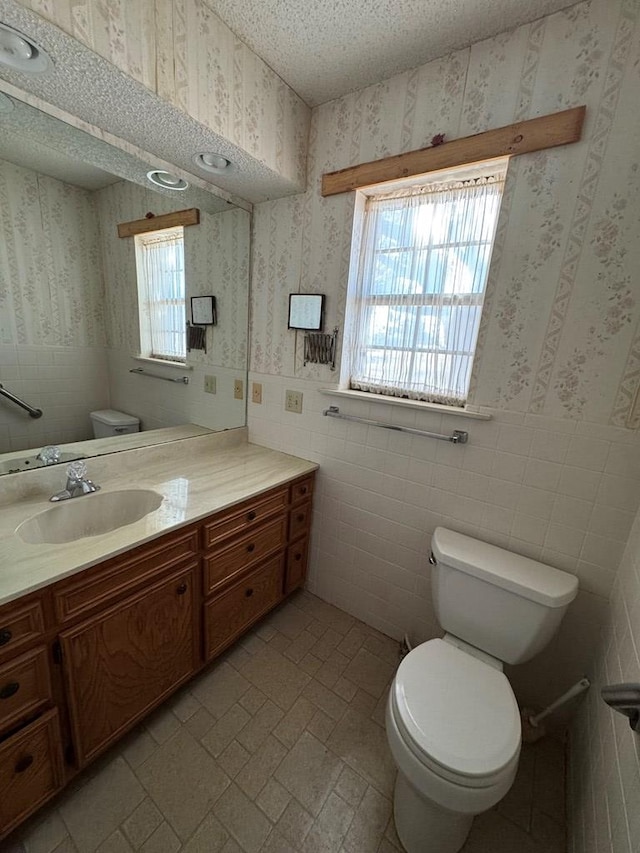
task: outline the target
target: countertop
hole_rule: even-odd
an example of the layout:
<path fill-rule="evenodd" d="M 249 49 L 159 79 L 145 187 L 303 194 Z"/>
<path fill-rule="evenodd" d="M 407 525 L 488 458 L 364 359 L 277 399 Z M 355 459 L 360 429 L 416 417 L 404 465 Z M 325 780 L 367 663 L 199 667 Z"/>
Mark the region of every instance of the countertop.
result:
<path fill-rule="evenodd" d="M 64 465 L 5 476 L 0 481 L 0 605 L 74 574 L 84 569 L 290 480 L 313 472 L 318 466 L 312 462 L 245 442 L 246 430 L 240 429 L 138 449 L 87 460 L 88 476 L 101 487 L 101 492 L 72 499 L 66 505 L 90 500 L 104 492 L 128 489 L 151 489 L 164 496 L 161 506 L 140 520 L 107 533 L 60 544 L 26 544 L 14 531 L 25 520 L 54 506 L 48 498 L 65 485 Z"/>

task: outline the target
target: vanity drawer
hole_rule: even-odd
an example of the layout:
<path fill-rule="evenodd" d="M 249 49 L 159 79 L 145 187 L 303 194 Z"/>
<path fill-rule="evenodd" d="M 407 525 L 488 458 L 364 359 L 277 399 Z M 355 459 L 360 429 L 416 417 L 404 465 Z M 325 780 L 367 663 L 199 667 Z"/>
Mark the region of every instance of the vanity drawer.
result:
<path fill-rule="evenodd" d="M 25 646 L 41 639 L 44 634 L 45 628 L 43 609 L 41 600 L 37 599 L 26 603 L 22 601 L 10 603 L 0 608 L 0 656 L 4 657 L 9 653 L 15 653 Z"/>
<path fill-rule="evenodd" d="M 204 579 L 206 595 L 241 572 L 258 563 L 274 552 L 285 547 L 286 539 L 286 518 L 282 517 L 267 523 L 249 533 L 229 547 L 219 550 L 205 558 L 205 572 Z"/>
<path fill-rule="evenodd" d="M 308 537 L 300 539 L 288 548 L 287 555 L 287 560 L 284 590 L 287 595 L 295 589 L 303 585 L 306 577 L 307 564 L 308 558 L 308 548 L 309 542 Z"/>
<path fill-rule="evenodd" d="M 262 615 L 274 607 L 283 598 L 284 555 L 279 555 L 224 592 L 205 603 L 205 640 L 206 658 L 210 659 L 221 651 Z"/>
<path fill-rule="evenodd" d="M 288 493 L 286 488 L 281 488 L 258 498 L 244 502 L 216 515 L 215 520 L 204 525 L 203 530 L 204 541 L 203 548 L 208 549 L 225 539 L 232 536 L 241 534 L 260 524 L 265 520 L 280 512 L 284 512 L 288 504 Z"/>
<path fill-rule="evenodd" d="M 50 710 L 34 722 L 0 744 L 0 832 L 0 836 L 5 835 L 56 793 L 63 785 L 63 771 L 57 710 Z"/>
<path fill-rule="evenodd" d="M 313 494 L 314 476 L 312 476 L 293 484 L 290 488 L 290 503 L 294 504 L 299 501 L 308 500 Z"/>
<path fill-rule="evenodd" d="M 51 699 L 51 684 L 46 647 L 42 646 L 0 667 L 0 731 L 5 730 L 36 711 L 46 702 Z"/>
<path fill-rule="evenodd" d="M 312 506 L 311 502 L 309 501 L 291 509 L 289 513 L 289 540 L 294 540 L 303 535 L 308 531 L 311 522 Z"/>
<path fill-rule="evenodd" d="M 60 622 L 66 623 L 105 607 L 142 586 L 157 579 L 159 575 L 179 567 L 198 553 L 198 532 L 195 527 L 179 534 L 174 533 L 130 551 L 126 556 L 117 558 L 55 585 L 53 593 L 56 614 Z"/>

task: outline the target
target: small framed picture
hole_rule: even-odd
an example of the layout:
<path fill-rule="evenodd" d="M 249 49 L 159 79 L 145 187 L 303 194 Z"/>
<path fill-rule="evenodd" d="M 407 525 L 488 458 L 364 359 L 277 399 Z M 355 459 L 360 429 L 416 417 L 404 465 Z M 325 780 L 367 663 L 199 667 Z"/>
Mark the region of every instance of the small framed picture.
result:
<path fill-rule="evenodd" d="M 192 323 L 195 325 L 214 325 L 217 323 L 216 302 L 215 296 L 199 296 L 191 297 L 191 309 Z"/>
<path fill-rule="evenodd" d="M 290 294 L 289 299 L 289 309 L 288 328 L 310 331 L 321 331 L 323 327 L 324 302 L 325 298 L 324 294 Z"/>

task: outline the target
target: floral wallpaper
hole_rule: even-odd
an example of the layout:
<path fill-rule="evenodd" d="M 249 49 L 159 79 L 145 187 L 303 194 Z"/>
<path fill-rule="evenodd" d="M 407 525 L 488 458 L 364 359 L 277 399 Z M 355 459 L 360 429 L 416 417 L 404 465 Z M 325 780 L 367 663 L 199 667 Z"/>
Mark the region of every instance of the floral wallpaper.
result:
<path fill-rule="evenodd" d="M 51 346 L 104 346 L 105 332 L 102 315 L 103 289 L 95 202 L 91 192 L 0 160 L 0 344 Z"/>
<path fill-rule="evenodd" d="M 640 113 L 636 106 L 640 81 L 638 7 L 636 0 L 591 0 L 316 108 L 312 113 L 308 190 L 304 195 L 260 204 L 255 208 L 252 298 L 252 371 L 335 382 L 327 368 L 301 364 L 302 339 L 286 329 L 287 293 L 297 290 L 327 293 L 327 328 L 343 325 L 353 217 L 353 196 L 320 197 L 320 175 L 352 164 L 425 146 L 436 132 L 451 139 L 585 103 L 588 116 L 580 143 L 512 159 L 495 244 L 469 402 L 503 409 L 631 427 L 640 426 L 640 414 L 632 415 L 633 400 L 640 383 L 640 308 L 638 297 L 640 194 Z"/>
<path fill-rule="evenodd" d="M 124 2 L 105 2 L 92 0 L 20 0 L 21 4 L 57 26 L 165 100 L 178 107 L 298 186 L 305 184 L 309 107 L 215 15 L 204 0 L 128 0 Z"/>

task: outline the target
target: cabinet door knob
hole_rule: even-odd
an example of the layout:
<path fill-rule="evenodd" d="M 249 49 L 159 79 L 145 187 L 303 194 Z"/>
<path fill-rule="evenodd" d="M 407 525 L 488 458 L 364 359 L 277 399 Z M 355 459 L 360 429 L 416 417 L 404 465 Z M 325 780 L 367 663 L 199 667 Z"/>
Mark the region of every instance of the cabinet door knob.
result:
<path fill-rule="evenodd" d="M 178 586 L 176 591 L 178 595 L 184 595 L 187 590 L 187 583 L 182 583 Z"/>
<path fill-rule="evenodd" d="M 32 765 L 34 760 L 32 754 L 27 754 L 18 759 L 15 765 L 15 773 L 23 773 Z"/>
<path fill-rule="evenodd" d="M 250 597 L 253 595 L 254 591 L 254 589 L 252 588 L 248 588 L 245 592 L 245 597 L 249 598 Z"/>
<path fill-rule="evenodd" d="M 12 634 L 11 630 L 5 628 L 0 630 L 0 646 L 5 644 L 9 642 L 12 638 Z"/>
<path fill-rule="evenodd" d="M 255 549 L 255 544 L 252 543 L 247 546 L 247 551 L 250 553 L 254 551 Z"/>
<path fill-rule="evenodd" d="M 256 512 L 254 511 L 250 511 L 247 515 L 247 520 L 251 521 L 255 519 L 256 517 Z"/>
<path fill-rule="evenodd" d="M 303 522 L 305 517 L 304 514 L 300 513 L 297 517 L 297 521 L 300 523 Z"/>
<path fill-rule="evenodd" d="M 302 486 L 300 489 L 300 493 L 301 495 L 305 495 L 307 491 L 307 487 L 306 486 Z"/>
<path fill-rule="evenodd" d="M 296 553 L 294 558 L 295 560 L 296 561 L 300 561 L 302 557 L 302 555 L 299 551 L 298 553 Z"/>
<path fill-rule="evenodd" d="M 9 682 L 3 686 L 0 690 L 0 699 L 7 699 L 13 696 L 19 690 L 20 686 L 19 682 Z"/>

